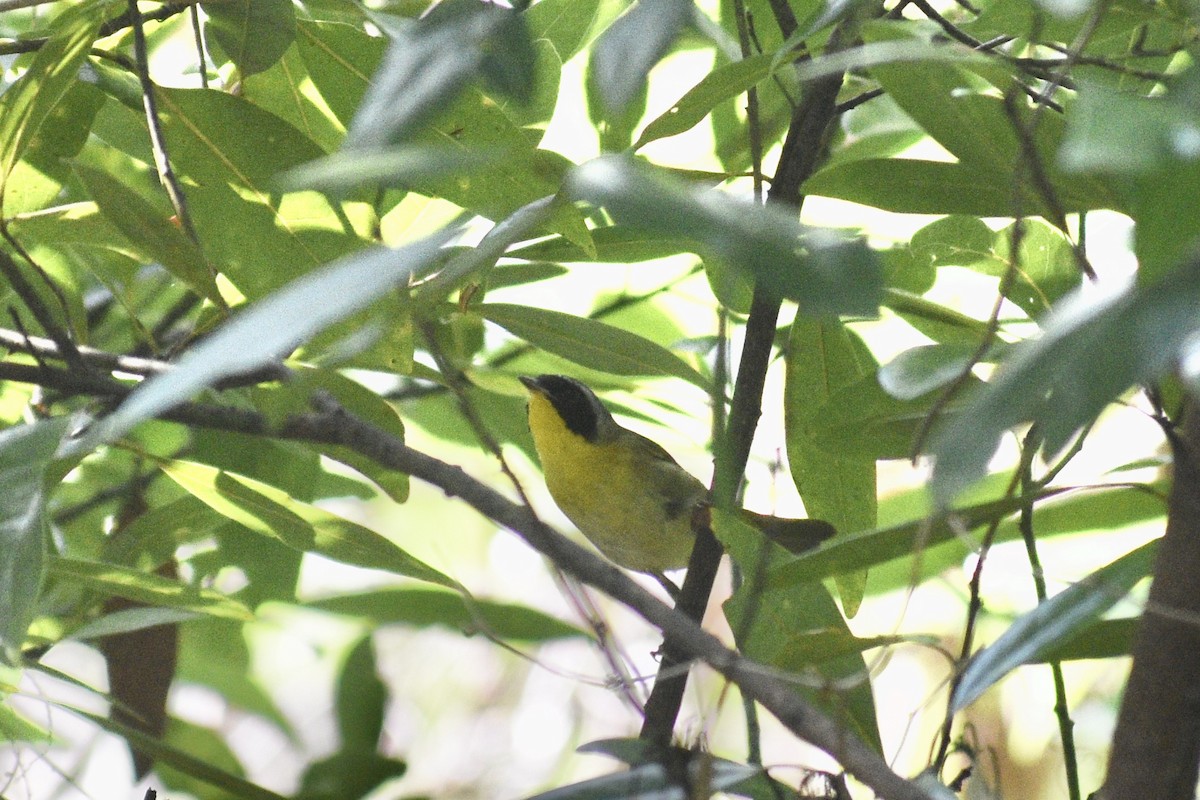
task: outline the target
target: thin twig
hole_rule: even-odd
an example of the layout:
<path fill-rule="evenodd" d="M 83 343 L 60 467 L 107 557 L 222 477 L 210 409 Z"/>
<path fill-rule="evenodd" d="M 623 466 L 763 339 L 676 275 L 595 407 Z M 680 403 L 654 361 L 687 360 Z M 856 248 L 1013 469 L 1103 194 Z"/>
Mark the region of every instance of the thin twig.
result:
<path fill-rule="evenodd" d="M 84 346 L 77 349 L 80 362 L 89 368 L 103 372 L 117 372 L 144 377 L 148 377 L 166 373 L 174 369 L 174 365 L 166 361 L 113 353 Z M 13 351 L 28 353 L 40 362 L 44 359 L 67 360 L 65 356 L 55 342 L 47 338 L 27 335 L 21 331 L 14 331 L 0 328 L 0 346 Z M 290 371 L 278 365 L 269 365 L 244 374 L 227 377 L 215 384 L 215 388 L 226 389 L 288 379 Z"/>
<path fill-rule="evenodd" d="M 1004 95 L 1004 109 L 1016 133 L 1021 152 L 1022 162 L 1036 191 L 1041 198 L 1050 220 L 1066 237 L 1078 270 L 1094 283 L 1098 277 L 1082 248 L 1071 236 L 1064 208 L 1046 170 L 1035 140 L 1032 124 L 1026 125 L 1021 116 L 1012 92 Z"/>
<path fill-rule="evenodd" d="M 49 308 L 26 278 L 17 263 L 4 251 L 0 249 L 0 271 L 46 333 L 58 346 L 59 350 L 70 364 L 78 367 L 82 363 L 75 343 L 70 333 L 51 313 Z M 4 219 L 0 216 L 0 233 L 26 260 L 56 295 L 62 305 L 63 313 L 67 314 L 68 306 L 60 288 L 28 255 L 18 241 L 12 236 Z"/>
<path fill-rule="evenodd" d="M 1080 800 L 1081 796 L 1079 778 L 1078 763 L 1073 734 L 1073 723 L 1066 694 L 1065 683 L 1061 662 L 1053 659 L 1048 662 L 1051 669 L 1055 695 L 1055 713 L 1058 723 L 1063 749 L 1069 800 Z M 1037 601 L 1039 605 L 1048 599 L 1044 572 L 1037 549 L 1033 525 L 1033 502 L 1022 504 L 1018 520 L 1018 526 L 1021 533 L 1030 567 Z M 1020 468 L 1021 496 L 1030 496 L 1045 485 L 1043 480 L 1034 481 L 1032 475 L 1032 454 L 1038 450 L 1040 443 L 1040 432 L 1036 424 L 1027 432 L 1023 442 L 1023 453 L 1031 454 L 1022 458 Z"/>
<path fill-rule="evenodd" d="M 197 4 L 189 7 L 189 19 L 193 33 L 198 62 L 198 66 L 201 88 L 209 88 L 207 72 L 208 68 L 201 23 Z"/>
<path fill-rule="evenodd" d="M 998 516 L 989 525 L 982 538 L 974 569 L 969 584 L 969 598 L 966 622 L 964 628 L 963 639 L 957 663 L 965 663 L 972 653 L 977 622 L 983 606 L 981 592 L 982 574 L 984 566 L 1002 519 Z M 950 747 L 952 736 L 954 718 L 948 707 L 940 736 L 937 754 L 933 762 L 935 770 L 939 773 L 944 766 Z M 1013 498 L 1020 484 L 1019 472 L 1015 472 L 1010 480 L 1003 496 L 1006 499 Z M 957 671 L 951 680 L 949 696 L 952 698 L 963 674 Z"/>
<path fill-rule="evenodd" d="M 160 182 L 167 194 L 182 230 L 199 249 L 203 247 L 191 217 L 185 194 L 172 166 L 160 121 L 154 85 L 149 74 L 148 55 L 143 20 L 137 5 L 137 0 L 129 0 L 129 15 L 132 25 L 134 49 L 137 72 L 142 91 L 143 103 L 151 145 Z M 205 264 L 211 274 L 211 265 Z"/>
<path fill-rule="evenodd" d="M 188 8 L 199 4 L 202 0 L 177 0 L 173 2 L 166 2 L 153 11 L 140 14 L 142 20 L 149 21 L 163 21 L 181 13 Z M 41 48 L 49 41 L 49 37 L 37 37 L 28 39 L 12 40 L 0 40 L 0 55 L 33 52 Z M 119 16 L 102 24 L 98 32 L 98 38 L 104 38 L 132 26 L 132 18 L 127 10 Z M 26 2 L 26 0 L 0 0 L 0 11 L 6 10 L 1 6 L 5 2 Z M 38 2 L 59 2 L 59 0 L 38 0 Z"/>

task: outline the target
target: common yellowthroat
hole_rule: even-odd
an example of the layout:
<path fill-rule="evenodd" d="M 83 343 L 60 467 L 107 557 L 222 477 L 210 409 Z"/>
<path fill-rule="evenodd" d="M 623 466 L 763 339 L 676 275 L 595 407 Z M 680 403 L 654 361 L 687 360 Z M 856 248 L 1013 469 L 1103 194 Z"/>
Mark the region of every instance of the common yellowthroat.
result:
<path fill-rule="evenodd" d="M 620 426 L 588 386 L 561 374 L 519 378 L 530 393 L 528 412 L 530 428 L 551 496 L 562 511 L 607 558 L 626 569 L 655 574 L 686 566 L 693 546 L 696 515 L 708 508 L 708 489 L 676 462 L 661 446 L 641 435 Z M 744 512 L 749 521 L 774 540 L 794 551 L 811 548 L 835 532 L 830 524 L 814 520 L 787 520 Z"/>

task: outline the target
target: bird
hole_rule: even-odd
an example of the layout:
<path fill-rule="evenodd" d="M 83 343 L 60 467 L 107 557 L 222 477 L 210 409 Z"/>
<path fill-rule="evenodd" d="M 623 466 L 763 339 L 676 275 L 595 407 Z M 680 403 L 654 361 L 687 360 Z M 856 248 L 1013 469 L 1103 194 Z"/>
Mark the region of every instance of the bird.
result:
<path fill-rule="evenodd" d="M 656 442 L 620 425 L 591 389 L 574 378 L 553 373 L 518 378 L 528 391 L 528 422 L 549 493 L 563 513 L 605 557 L 619 566 L 661 578 L 664 572 L 686 567 L 694 542 L 696 525 L 708 525 L 709 494 L 707 488 Z M 783 519 L 743 511 L 743 516 L 768 536 L 796 552 L 810 549 L 835 533 L 833 526 L 824 521 Z"/>

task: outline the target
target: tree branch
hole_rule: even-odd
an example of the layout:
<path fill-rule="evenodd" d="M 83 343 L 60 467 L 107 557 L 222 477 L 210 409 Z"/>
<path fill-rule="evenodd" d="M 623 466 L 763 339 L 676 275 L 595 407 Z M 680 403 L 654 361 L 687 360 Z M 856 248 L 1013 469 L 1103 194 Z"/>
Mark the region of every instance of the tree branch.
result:
<path fill-rule="evenodd" d="M 381 464 L 423 480 L 462 500 L 487 517 L 511 530 L 567 573 L 619 600 L 661 630 L 685 659 L 703 659 L 777 717 L 791 732 L 832 755 L 853 775 L 881 796 L 893 800 L 929 800 L 924 792 L 892 771 L 878 754 L 839 723 L 804 701 L 794 690 L 788 675 L 739 656 L 685 615 L 665 605 L 616 566 L 566 538 L 541 521 L 528 506 L 518 505 L 456 467 L 408 447 L 398 438 L 351 415 L 325 395 L 314 397 L 315 413 L 291 416 L 277 427 L 255 410 L 187 402 L 161 415 L 163 419 L 189 425 L 313 443 L 343 445 Z M 0 378 L 47 386 L 68 394 L 117 398 L 127 395 L 133 387 L 63 370 L 0 362 Z"/>

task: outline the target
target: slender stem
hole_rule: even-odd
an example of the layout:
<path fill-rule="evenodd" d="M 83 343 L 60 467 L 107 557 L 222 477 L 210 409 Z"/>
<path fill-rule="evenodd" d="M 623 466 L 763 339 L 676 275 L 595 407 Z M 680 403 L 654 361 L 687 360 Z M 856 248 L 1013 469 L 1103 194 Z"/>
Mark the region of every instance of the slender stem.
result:
<path fill-rule="evenodd" d="M 1055 695 L 1055 711 L 1062 743 L 1069 800 L 1081 799 L 1077 754 L 1073 734 L 1073 723 L 1066 694 L 1065 683 L 1061 661 L 1051 660 L 1049 664 L 1051 670 Z M 1037 600 L 1040 605 L 1047 600 L 1047 593 L 1044 571 L 1038 553 L 1033 524 L 1033 502 L 1023 504 L 1020 511 L 1018 523 L 1029 563 Z M 1032 497 L 1033 493 L 1044 485 L 1041 481 L 1035 482 L 1032 476 L 1032 455 L 1022 458 L 1020 474 L 1022 496 Z M 1025 435 L 1022 452 L 1031 454 L 1037 451 L 1040 441 L 1040 431 L 1036 425 Z"/>

